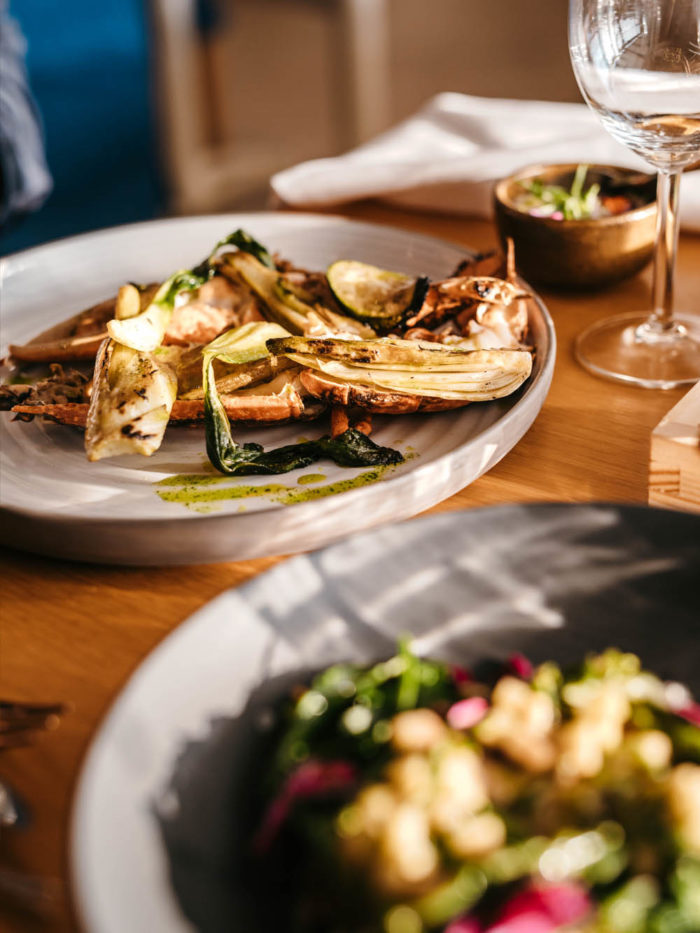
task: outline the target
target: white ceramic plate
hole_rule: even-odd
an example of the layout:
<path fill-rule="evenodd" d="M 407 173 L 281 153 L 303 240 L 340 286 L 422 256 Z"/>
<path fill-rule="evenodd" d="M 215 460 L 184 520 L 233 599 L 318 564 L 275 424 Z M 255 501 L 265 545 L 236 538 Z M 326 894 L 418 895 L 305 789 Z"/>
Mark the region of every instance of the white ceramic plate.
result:
<path fill-rule="evenodd" d="M 366 662 L 391 655 L 399 636 L 411 632 L 420 653 L 468 665 L 479 659 L 521 651 L 536 661 L 576 662 L 587 652 L 613 645 L 639 653 L 646 664 L 664 677 L 684 681 L 700 696 L 700 672 L 694 646 L 700 615 L 700 517 L 639 507 L 541 504 L 455 512 L 377 529 L 318 552 L 286 561 L 238 590 L 224 593 L 169 636 L 138 669 L 106 718 L 87 757 L 77 792 L 72 823 L 72 873 L 77 905 L 87 933 L 184 933 L 192 928 L 185 914 L 205 933 L 255 929 L 241 922 L 232 854 L 242 847 L 234 835 L 243 800 L 236 787 L 248 770 L 252 721 L 297 673 L 345 659 Z"/>
<path fill-rule="evenodd" d="M 378 482 L 330 495 L 335 484 L 371 471 L 345 469 L 327 462 L 277 478 L 274 493 L 239 498 L 240 486 L 269 487 L 270 477 L 223 477 L 208 471 L 202 429 L 170 429 L 160 450 L 152 458 L 121 457 L 90 464 L 85 458 L 81 433 L 61 425 L 12 421 L 9 414 L 0 415 L 2 544 L 69 559 L 148 565 L 186 564 L 247 558 L 311 549 L 385 521 L 403 519 L 429 507 L 475 480 L 505 455 L 527 431 L 542 406 L 551 381 L 555 347 L 553 324 L 544 306 L 539 302 L 529 323 L 536 352 L 533 374 L 525 386 L 509 398 L 442 414 L 377 418 L 373 440 L 410 454 L 405 463 L 384 472 Z M 224 234 L 242 226 L 272 249 L 308 268 L 322 269 L 337 258 L 354 258 L 396 270 L 438 278 L 448 275 L 468 251 L 459 246 L 401 230 L 320 215 L 259 213 L 168 220 L 134 225 L 67 239 L 0 260 L 3 345 L 25 342 L 35 334 L 110 295 L 125 281 L 152 281 L 199 261 Z M 237 439 L 278 446 L 320 429 L 312 423 L 235 432 Z M 295 491 L 316 499 L 283 505 Z M 299 477 L 313 474 L 324 479 L 299 486 Z M 188 478 L 200 477 L 194 488 Z"/>

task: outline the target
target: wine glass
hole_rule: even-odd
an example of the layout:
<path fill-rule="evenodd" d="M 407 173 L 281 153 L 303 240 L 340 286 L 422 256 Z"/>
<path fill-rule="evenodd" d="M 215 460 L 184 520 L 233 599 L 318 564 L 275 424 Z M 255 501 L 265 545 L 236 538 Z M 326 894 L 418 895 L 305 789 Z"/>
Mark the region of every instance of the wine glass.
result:
<path fill-rule="evenodd" d="M 623 382 L 653 388 L 668 388 L 700 380 L 700 316 L 673 314 L 673 280 L 678 238 L 678 199 L 681 174 L 685 168 L 700 163 L 700 0 L 570 0 L 569 43 L 574 72 L 584 97 L 611 135 L 657 168 L 657 222 L 651 312 L 620 314 L 590 327 L 577 338 L 575 350 L 579 362 L 592 372 Z"/>

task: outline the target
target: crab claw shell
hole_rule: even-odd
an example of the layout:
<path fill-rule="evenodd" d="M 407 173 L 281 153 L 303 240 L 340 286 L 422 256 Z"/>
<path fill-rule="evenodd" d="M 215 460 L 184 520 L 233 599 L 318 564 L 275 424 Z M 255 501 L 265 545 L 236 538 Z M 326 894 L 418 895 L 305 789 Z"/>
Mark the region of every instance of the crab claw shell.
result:
<path fill-rule="evenodd" d="M 440 290 L 449 295 L 462 298 L 470 298 L 476 301 L 507 305 L 516 299 L 530 297 L 530 293 L 518 285 L 499 278 L 488 276 L 473 276 L 460 279 L 447 280 L 438 284 Z"/>
<path fill-rule="evenodd" d="M 222 396 L 222 402 L 230 421 L 264 423 L 278 423 L 294 419 L 306 420 L 316 417 L 324 411 L 326 406 L 320 406 L 312 400 L 306 403 L 297 394 L 284 398 L 272 395 L 228 396 Z M 10 410 L 23 418 L 42 417 L 60 424 L 85 427 L 89 407 L 87 403 L 59 403 L 61 404 L 16 405 Z M 170 415 L 170 422 L 195 423 L 204 421 L 204 400 L 175 400 Z"/>
<path fill-rule="evenodd" d="M 492 276 L 457 276 L 431 284 L 421 308 L 405 322 L 409 328 L 419 326 L 432 328 L 445 319 L 466 313 L 471 316 L 475 307 L 482 304 L 500 307 L 507 307 L 516 301 L 530 297 L 530 293 L 523 289 L 519 284 Z"/>
<path fill-rule="evenodd" d="M 477 323 L 485 327 L 512 337 L 516 344 L 522 344 L 528 329 L 528 303 L 526 299 L 519 299 L 508 305 L 492 305 L 484 302 L 477 307 L 474 317 Z"/>

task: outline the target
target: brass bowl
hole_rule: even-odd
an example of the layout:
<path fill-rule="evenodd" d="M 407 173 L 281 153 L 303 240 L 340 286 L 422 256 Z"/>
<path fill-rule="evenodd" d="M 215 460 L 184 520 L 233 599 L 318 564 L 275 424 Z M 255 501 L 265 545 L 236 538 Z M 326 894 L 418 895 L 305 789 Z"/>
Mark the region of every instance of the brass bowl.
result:
<path fill-rule="evenodd" d="M 515 199 L 521 191 L 521 184 L 538 178 L 549 184 L 557 184 L 570 187 L 577 165 L 572 164 L 530 166 L 498 182 L 494 190 L 495 216 L 502 244 L 510 237 L 514 240 L 517 269 L 527 280 L 540 285 L 571 288 L 597 288 L 633 275 L 648 263 L 653 253 L 656 223 L 655 178 L 638 172 L 610 165 L 591 165 L 586 178 L 586 187 L 603 178 L 636 185 L 649 202 L 620 214 L 596 219 L 562 220 L 534 216 L 518 208 Z"/>

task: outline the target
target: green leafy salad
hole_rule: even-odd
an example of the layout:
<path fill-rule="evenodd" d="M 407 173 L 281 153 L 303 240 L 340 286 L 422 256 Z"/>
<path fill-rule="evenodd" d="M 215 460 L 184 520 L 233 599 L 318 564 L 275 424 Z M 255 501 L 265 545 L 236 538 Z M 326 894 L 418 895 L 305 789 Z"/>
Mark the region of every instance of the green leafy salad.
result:
<path fill-rule="evenodd" d="M 325 670 L 283 701 L 273 732 L 264 776 L 256 782 L 256 826 L 251 845 L 250 879 L 262 912 L 259 929 L 303 933 L 542 933 L 557 930 L 597 933 L 697 933 L 700 929 L 700 708 L 680 684 L 667 683 L 642 668 L 638 656 L 609 649 L 568 670 L 550 662 L 534 666 L 519 654 L 503 662 L 485 662 L 470 670 L 419 658 L 404 643 L 395 657 L 368 667 L 341 663 Z"/>

